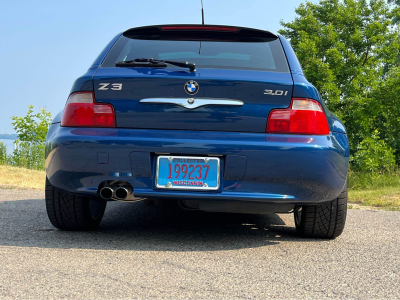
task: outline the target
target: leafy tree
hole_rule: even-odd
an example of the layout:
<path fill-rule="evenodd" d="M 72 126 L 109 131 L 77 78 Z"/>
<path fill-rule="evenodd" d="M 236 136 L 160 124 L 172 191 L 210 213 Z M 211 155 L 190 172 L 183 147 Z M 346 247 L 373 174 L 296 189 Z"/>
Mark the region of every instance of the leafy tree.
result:
<path fill-rule="evenodd" d="M 399 79 L 391 70 L 397 67 L 400 45 L 398 28 L 394 20 L 399 13 L 399 6 L 393 5 L 382 0 L 322 0 L 316 4 L 308 2 L 300 5 L 296 10 L 297 16 L 293 22 L 281 22 L 283 29 L 278 32 L 289 39 L 301 63 L 307 79 L 317 87 L 328 107 L 344 121 L 348 131 L 353 155 L 362 148 L 359 144 L 368 145 L 378 145 L 382 153 L 391 153 L 390 146 L 400 155 L 400 145 L 394 145 L 393 130 L 389 130 L 388 120 L 398 111 L 397 107 L 391 112 L 385 111 L 383 104 L 379 104 L 377 100 L 395 105 L 382 90 L 388 88 L 387 79 L 392 85 L 400 84 Z M 382 138 L 387 142 L 379 143 L 378 138 Z M 376 129 L 380 132 L 373 137 Z"/>
<path fill-rule="evenodd" d="M 27 142 L 36 143 L 42 143 L 45 141 L 48 129 L 51 123 L 51 113 L 46 111 L 46 108 L 41 108 L 39 112 L 35 114 L 34 111 L 34 105 L 29 105 L 27 115 L 24 117 L 20 117 L 14 116 L 10 118 L 13 120 L 12 124 L 14 129 L 18 135 L 18 140 Z"/>
<path fill-rule="evenodd" d="M 393 169 L 395 165 L 395 157 L 391 148 L 386 145 L 384 141 L 379 138 L 379 132 L 376 130 L 371 137 L 366 138 L 357 146 L 358 150 L 351 159 L 351 162 L 353 162 L 353 167 L 355 170 L 371 172 L 388 171 Z"/>
<path fill-rule="evenodd" d="M 302 65 L 306 76 L 319 90 L 330 109 L 343 113 L 346 109 L 349 102 L 355 100 L 350 98 L 365 96 L 376 83 L 381 79 L 382 71 L 382 66 L 394 63 L 399 48 L 397 27 L 392 25 L 393 8 L 382 0 L 323 0 L 316 4 L 308 2 L 299 6 L 296 10 L 298 17 L 290 23 L 280 22 L 284 29 L 278 31 L 289 39 Z"/>
<path fill-rule="evenodd" d="M 15 149 L 11 158 L 11 164 L 15 166 L 38 170 L 45 170 L 45 162 L 44 158 L 45 152 L 45 145 L 42 143 L 31 143 L 22 141 L 18 141 Z"/>
<path fill-rule="evenodd" d="M 30 105 L 26 116 L 22 117 L 12 116 L 12 124 L 14 129 L 18 135 L 18 139 L 16 142 L 16 147 L 11 158 L 11 162 L 13 165 L 32 169 L 44 169 L 44 158 L 45 146 L 44 144 L 49 127 L 51 123 L 51 113 L 42 107 L 38 113 L 34 113 L 34 106 Z"/>
<path fill-rule="evenodd" d="M 370 127 L 376 128 L 380 133 L 381 139 L 385 141 L 386 145 L 393 149 L 398 163 L 400 162 L 400 106 L 399 102 L 400 88 L 400 68 L 395 67 L 389 72 L 384 80 L 380 81 L 375 89 L 371 93 L 371 97 L 368 102 L 364 107 L 364 115 L 368 116 Z M 364 135 L 369 134 L 366 131 Z"/>
<path fill-rule="evenodd" d="M 395 11 L 393 15 L 393 22 L 395 23 L 399 23 L 400 21 L 400 13 L 399 15 L 398 11 Z M 388 3 L 393 4 L 399 6 L 400 6 L 400 0 L 388 0 Z"/>

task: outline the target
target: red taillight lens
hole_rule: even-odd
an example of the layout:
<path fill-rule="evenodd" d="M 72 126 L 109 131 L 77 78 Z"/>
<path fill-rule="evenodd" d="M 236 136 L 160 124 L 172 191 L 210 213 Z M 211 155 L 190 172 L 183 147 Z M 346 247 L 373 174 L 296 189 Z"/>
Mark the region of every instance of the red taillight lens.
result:
<path fill-rule="evenodd" d="M 319 135 L 327 135 L 330 131 L 326 117 L 323 108 L 317 101 L 308 99 L 292 99 L 292 104 L 290 108 L 286 109 L 277 109 L 270 112 L 268 119 L 266 131 L 267 133 L 286 134 L 296 134 Z"/>
<path fill-rule="evenodd" d="M 61 123 L 61 126 L 72 127 L 116 127 L 115 116 L 114 109 L 112 105 L 108 104 L 100 104 L 95 102 L 94 94 L 91 92 L 79 92 L 70 95 L 67 101 L 66 107 L 65 107 Z"/>
<path fill-rule="evenodd" d="M 233 27 L 210 26 L 209 26 L 165 26 L 161 27 L 161 30 L 166 31 L 184 30 L 193 31 L 191 30 L 200 31 L 221 31 L 234 32 L 238 32 L 238 29 Z"/>

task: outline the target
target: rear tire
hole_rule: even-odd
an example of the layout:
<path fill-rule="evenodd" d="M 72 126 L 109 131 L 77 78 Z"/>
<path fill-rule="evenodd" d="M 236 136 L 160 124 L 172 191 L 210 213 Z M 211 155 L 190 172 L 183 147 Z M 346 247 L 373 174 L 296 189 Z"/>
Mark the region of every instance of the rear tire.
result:
<path fill-rule="evenodd" d="M 318 205 L 296 207 L 294 214 L 296 229 L 299 234 L 304 237 L 332 239 L 337 237 L 342 233 L 345 226 L 347 211 L 347 183 L 340 195 L 332 201 Z"/>
<path fill-rule="evenodd" d="M 87 231 L 96 229 L 99 225 L 103 217 L 107 202 L 99 198 L 90 197 L 70 194 L 59 190 L 52 186 L 48 179 L 46 177 L 46 186 L 45 197 L 47 214 L 53 226 L 62 230 Z"/>

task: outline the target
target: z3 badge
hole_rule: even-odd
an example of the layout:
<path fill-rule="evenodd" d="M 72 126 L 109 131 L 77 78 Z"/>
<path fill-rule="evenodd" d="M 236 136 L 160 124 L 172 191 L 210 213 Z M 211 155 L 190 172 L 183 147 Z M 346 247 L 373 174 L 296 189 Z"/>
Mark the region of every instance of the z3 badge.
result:
<path fill-rule="evenodd" d="M 112 83 L 114 84 L 108 83 L 99 83 L 100 87 L 99 86 L 98 90 L 110 90 L 108 89 L 115 90 L 122 90 L 122 83 Z M 107 87 L 111 84 L 111 88 Z"/>

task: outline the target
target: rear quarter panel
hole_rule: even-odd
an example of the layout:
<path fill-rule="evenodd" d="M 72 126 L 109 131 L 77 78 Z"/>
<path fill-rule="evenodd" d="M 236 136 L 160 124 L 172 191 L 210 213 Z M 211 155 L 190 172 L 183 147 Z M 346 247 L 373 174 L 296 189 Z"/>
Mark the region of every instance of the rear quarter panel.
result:
<path fill-rule="evenodd" d="M 346 129 L 343 122 L 335 115 L 330 111 L 324 102 L 321 98 L 319 93 L 317 89 L 307 80 L 305 76 L 299 61 L 293 49 L 290 44 L 283 36 L 279 35 L 280 40 L 286 55 L 290 70 L 291 70 L 293 81 L 293 98 L 307 98 L 316 100 L 320 102 L 324 109 L 326 113 L 331 131 L 342 133 L 347 133 Z"/>

